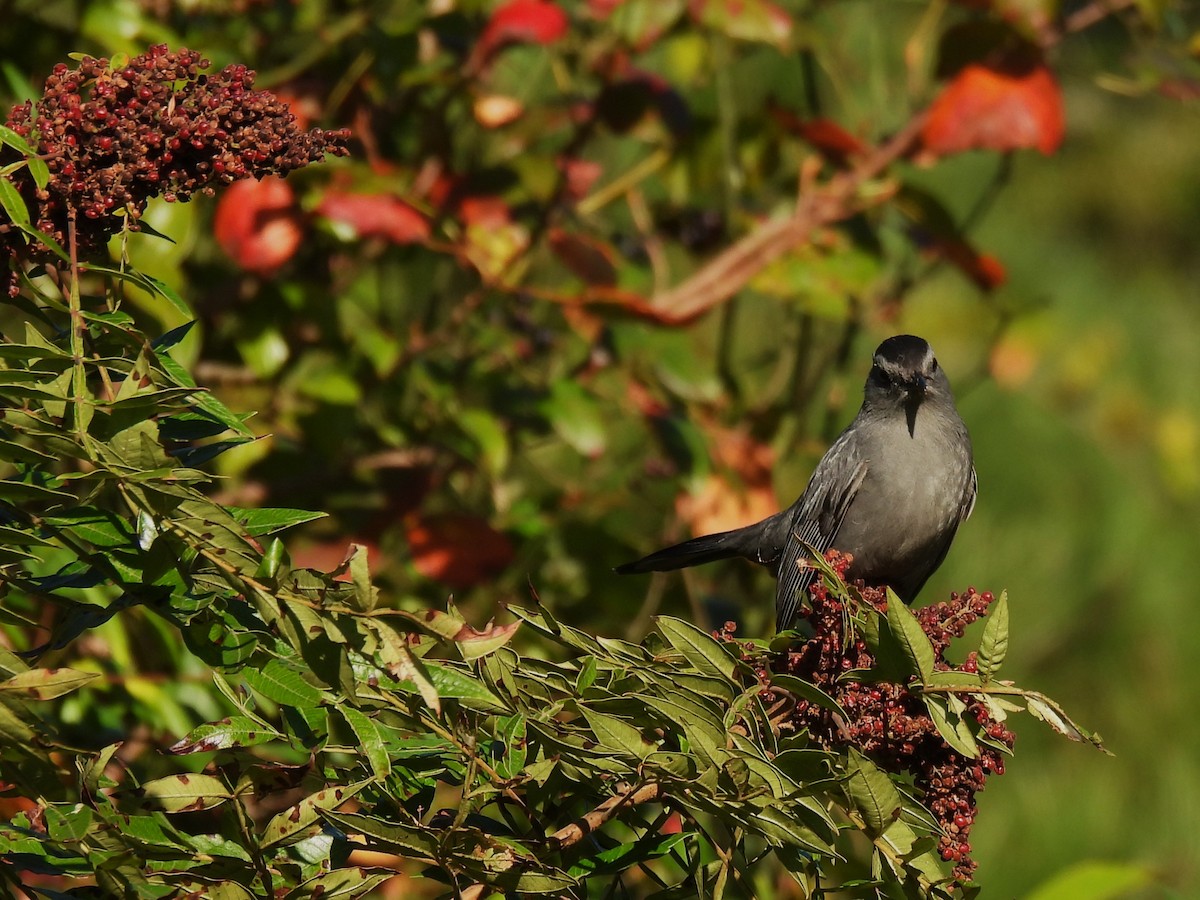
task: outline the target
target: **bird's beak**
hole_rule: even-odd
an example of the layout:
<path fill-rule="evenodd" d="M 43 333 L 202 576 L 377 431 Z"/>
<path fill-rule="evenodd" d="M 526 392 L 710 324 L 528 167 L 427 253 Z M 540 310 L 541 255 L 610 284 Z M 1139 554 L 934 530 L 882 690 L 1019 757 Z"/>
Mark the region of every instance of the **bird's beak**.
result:
<path fill-rule="evenodd" d="M 925 400 L 927 388 L 927 380 L 923 375 L 917 374 L 910 383 L 910 388 L 907 392 L 906 399 L 904 404 L 908 429 L 910 437 L 915 436 L 916 413 L 918 408 Z"/>

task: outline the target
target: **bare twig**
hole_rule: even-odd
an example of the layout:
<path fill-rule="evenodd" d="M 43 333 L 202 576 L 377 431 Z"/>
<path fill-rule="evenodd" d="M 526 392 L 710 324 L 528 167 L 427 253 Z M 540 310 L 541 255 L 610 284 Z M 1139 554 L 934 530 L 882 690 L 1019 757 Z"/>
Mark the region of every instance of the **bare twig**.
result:
<path fill-rule="evenodd" d="M 664 792 L 660 783 L 649 783 L 637 788 L 631 788 L 610 798 L 586 814 L 580 819 L 556 831 L 548 840 L 553 848 L 562 849 L 572 846 L 602 826 L 622 811 L 660 798 Z"/>

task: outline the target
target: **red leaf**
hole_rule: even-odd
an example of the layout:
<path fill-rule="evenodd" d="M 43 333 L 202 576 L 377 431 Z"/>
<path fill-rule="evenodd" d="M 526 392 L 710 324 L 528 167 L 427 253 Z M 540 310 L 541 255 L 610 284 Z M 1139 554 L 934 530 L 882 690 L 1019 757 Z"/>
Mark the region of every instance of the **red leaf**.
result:
<path fill-rule="evenodd" d="M 291 548 L 292 561 L 295 566 L 303 568 L 311 568 L 321 572 L 332 572 L 341 566 L 347 558 L 351 544 L 356 543 L 367 547 L 369 567 L 373 570 L 384 563 L 385 558 L 374 540 L 361 537 L 354 537 L 313 543 L 301 543 Z M 340 576 L 335 580 L 348 582 L 352 578 L 348 572 Z"/>
<path fill-rule="evenodd" d="M 720 467 L 733 473 L 737 479 L 732 479 L 719 472 L 710 474 L 693 493 L 680 495 L 676 501 L 676 513 L 688 523 L 693 534 L 713 533 L 756 522 L 778 512 L 778 502 L 772 486 L 773 452 L 769 446 L 761 443 L 744 431 L 713 426 L 707 428 L 714 457 Z"/>
<path fill-rule="evenodd" d="M 558 40 L 567 32 L 569 24 L 566 13 L 556 4 L 547 0 L 510 0 L 494 10 L 480 40 L 479 51 L 485 56 L 489 56 L 506 44 L 519 42 L 526 43 L 548 44 Z"/>
<path fill-rule="evenodd" d="M 982 290 L 990 291 L 1004 284 L 1007 279 L 1006 267 L 996 257 L 981 253 L 963 239 L 948 238 L 936 240 L 931 246 L 932 250 L 942 256 L 966 275 Z"/>
<path fill-rule="evenodd" d="M 570 271 L 587 284 L 611 287 L 617 284 L 617 272 L 612 249 L 607 245 L 593 238 L 570 233 L 563 229 L 555 227 L 550 230 L 548 238 L 551 249 L 559 259 Z"/>
<path fill-rule="evenodd" d="M 772 103 L 769 108 L 772 118 L 785 130 L 800 137 L 821 153 L 826 159 L 838 165 L 845 165 L 849 158 L 864 154 L 868 148 L 866 143 L 846 130 L 833 120 L 825 118 L 804 119 L 789 110 Z"/>
<path fill-rule="evenodd" d="M 922 136 L 925 148 L 933 154 L 944 155 L 975 149 L 1006 151 L 1035 147 L 1048 156 L 1059 147 L 1064 135 L 1064 117 L 1061 90 L 1051 70 L 1040 60 L 1030 61 L 1025 54 L 1011 56 L 996 64 L 970 63 L 957 72 L 933 103 Z"/>
<path fill-rule="evenodd" d="M 299 246 L 303 237 L 300 216 L 291 187 L 282 179 L 273 176 L 257 181 L 248 179 L 236 182 L 224 190 L 218 202 L 214 220 L 214 234 L 223 251 L 242 268 L 263 275 L 270 274 L 291 258 Z"/>
<path fill-rule="evenodd" d="M 569 158 L 559 158 L 558 163 L 559 168 L 565 177 L 565 194 L 572 199 L 581 199 L 587 195 L 603 173 L 603 168 L 600 163 L 588 160 Z"/>
<path fill-rule="evenodd" d="M 382 238 L 396 244 L 405 244 L 425 241 L 430 235 L 430 225 L 424 215 L 397 197 L 385 194 L 355 194 L 332 189 L 326 192 L 317 209 L 319 214 L 330 220 L 350 226 L 360 238 Z"/>
<path fill-rule="evenodd" d="M 409 516 L 405 522 L 407 537 L 414 566 L 421 575 L 455 588 L 466 588 L 490 579 L 504 569 L 513 558 L 513 547 L 508 538 L 481 518 L 466 514 L 445 514 L 426 517 L 418 515 Z"/>
<path fill-rule="evenodd" d="M 459 214 L 463 222 L 469 225 L 493 228 L 498 228 L 511 224 L 510 208 L 506 202 L 500 198 L 488 196 L 468 196 L 461 199 L 459 203 Z"/>

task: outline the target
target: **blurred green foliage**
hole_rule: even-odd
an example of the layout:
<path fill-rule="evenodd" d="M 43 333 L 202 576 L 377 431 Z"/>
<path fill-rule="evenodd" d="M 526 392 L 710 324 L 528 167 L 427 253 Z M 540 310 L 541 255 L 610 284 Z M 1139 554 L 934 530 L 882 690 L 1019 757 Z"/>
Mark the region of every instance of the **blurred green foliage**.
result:
<path fill-rule="evenodd" d="M 214 204 L 157 205 L 147 219 L 178 243 L 133 237 L 127 251 L 137 267 L 179 288 L 200 319 L 178 353 L 232 410 L 258 411 L 247 425 L 263 439 L 218 457 L 218 500 L 229 505 L 326 509 L 290 548 L 297 562 L 333 569 L 351 540 L 367 545 L 384 588 L 414 608 L 441 602 L 448 590 L 475 621 L 534 590 L 558 618 L 600 634 L 640 639 L 660 609 L 712 626 L 733 617 L 749 635 L 768 629 L 771 590 L 762 573 L 734 564 L 647 582 L 612 577 L 610 567 L 692 529 L 796 497 L 827 442 L 853 412 L 866 357 L 878 338 L 903 329 L 929 337 L 955 384 L 976 445 L 981 500 L 926 597 L 970 584 L 1009 591 L 1017 634 L 1009 669 L 1057 697 L 1108 739 L 1115 761 L 1023 733 L 1011 774 L 989 786 L 973 838 L 982 882 L 998 895 L 1022 896 L 1069 865 L 1096 858 L 1149 874 L 1148 896 L 1189 896 L 1199 881 L 1200 773 L 1193 761 L 1197 613 L 1186 586 L 1200 575 L 1194 536 L 1200 517 L 1200 426 L 1198 322 L 1195 8 L 1147 1 L 1060 42 L 1049 58 L 1064 87 L 1067 140 L 1054 156 L 973 152 L 937 161 L 907 159 L 868 188 L 930 198 L 919 210 L 880 200 L 760 271 L 733 299 L 681 327 L 642 309 L 734 242 L 794 207 L 813 148 L 775 110 L 828 119 L 871 147 L 900 128 L 935 95 L 939 36 L 968 18 L 1011 19 L 1034 31 L 1060 12 L 1053 2 L 979 4 L 863 2 L 746 3 L 737 17 L 722 3 L 565 3 L 570 27 L 554 40 L 481 50 L 493 4 L 302 2 L 14 2 L 0 46 L 9 98 L 35 96 L 40 78 L 69 52 L 135 53 L 156 40 L 198 48 L 217 63 L 244 62 L 323 125 L 352 125 L 359 141 L 352 159 L 290 177 L 296 196 L 280 216 L 299 240 L 281 264 L 234 263 L 213 236 Z M 129 615 L 95 628 L 87 638 L 125 680 L 98 709 L 63 708 L 117 739 L 138 722 L 153 745 L 223 713 L 201 665 L 154 618 Z M 958 237 L 1002 261 L 1008 280 L 981 291 L 933 226 L 943 213 Z M 154 334 L 182 323 L 170 304 L 129 290 L 128 305 Z M 361 217 L 335 215 L 330 196 L 385 198 Z M 227 247 L 253 247 L 255 228 L 226 236 Z M 826 153 L 818 181 L 842 170 Z"/>

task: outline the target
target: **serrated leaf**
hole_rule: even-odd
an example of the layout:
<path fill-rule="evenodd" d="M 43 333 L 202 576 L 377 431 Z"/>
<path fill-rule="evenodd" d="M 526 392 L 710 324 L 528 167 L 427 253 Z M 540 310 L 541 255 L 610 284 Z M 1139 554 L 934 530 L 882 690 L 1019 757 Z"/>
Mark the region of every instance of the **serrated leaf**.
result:
<path fill-rule="evenodd" d="M 584 658 L 579 670 L 575 684 L 575 689 L 578 694 L 582 694 L 595 683 L 598 669 L 596 661 L 594 657 L 589 656 Z"/>
<path fill-rule="evenodd" d="M 922 698 L 939 734 L 947 744 L 962 755 L 973 759 L 979 757 L 979 749 L 974 734 L 974 730 L 968 720 L 956 706 L 962 706 L 962 701 L 952 695 L 940 695 L 924 694 Z"/>
<path fill-rule="evenodd" d="M 248 534 L 258 538 L 309 522 L 314 522 L 329 515 L 328 512 L 313 512 L 302 509 L 279 509 L 275 508 L 251 509 L 242 509 L 237 506 L 227 506 L 226 511 L 238 521 Z"/>
<path fill-rule="evenodd" d="M 71 807 L 60 804 L 52 804 L 45 807 L 44 820 L 48 834 L 52 840 L 63 842 L 77 841 L 86 836 L 91 828 L 94 817 L 92 809 L 82 804 L 77 804 Z"/>
<path fill-rule="evenodd" d="M 889 587 L 887 591 L 887 622 L 893 635 L 899 643 L 912 669 L 912 673 L 918 675 L 923 684 L 935 671 L 935 654 L 928 638 L 916 617 Z"/>
<path fill-rule="evenodd" d="M 507 707 L 480 681 L 467 672 L 450 665 L 426 661 L 424 667 L 429 676 L 429 680 L 440 698 L 453 698 L 488 711 L 503 710 Z"/>
<path fill-rule="evenodd" d="M 689 840 L 688 835 L 679 833 L 668 835 L 649 834 L 642 840 L 621 844 L 584 857 L 568 870 L 568 874 L 578 876 L 615 875 L 625 871 L 635 865 L 670 855 L 675 849 L 680 848 Z"/>
<path fill-rule="evenodd" d="M 200 774 L 177 774 L 153 780 L 137 788 L 119 792 L 136 799 L 143 807 L 170 813 L 197 811 L 212 808 L 232 799 L 232 794 L 222 781 L 212 776 Z"/>
<path fill-rule="evenodd" d="M 351 706 L 342 705 L 337 708 L 354 733 L 359 743 L 359 748 L 365 755 L 372 771 L 379 778 L 384 778 L 391 773 L 390 759 L 386 748 L 384 735 L 377 721 Z"/>
<path fill-rule="evenodd" d="M 245 716 L 234 716 L 199 726 L 169 748 L 168 752 L 175 754 L 186 754 L 260 745 L 282 739 L 283 735 L 271 728 L 264 728 L 261 723 Z"/>
<path fill-rule="evenodd" d="M 477 630 L 468 625 L 455 637 L 455 641 L 464 660 L 470 662 L 493 653 L 511 640 L 520 626 L 520 621 L 515 621 L 502 627 L 490 622 L 484 630 Z"/>
<path fill-rule="evenodd" d="M 360 868 L 338 869 L 320 874 L 302 882 L 285 895 L 285 900 L 333 900 L 340 897 L 355 898 L 365 896 L 384 881 L 394 876 L 393 872 L 369 872 L 361 867 Z"/>
<path fill-rule="evenodd" d="M 417 825 L 389 823 L 370 816 L 354 813 L 339 813 L 329 810 L 319 810 L 319 816 L 347 834 L 358 834 L 364 837 L 369 848 L 406 856 L 432 860 L 440 854 L 440 840 L 438 831 Z"/>
<path fill-rule="evenodd" d="M 342 786 L 331 786 L 308 796 L 298 804 L 277 814 L 271 819 L 263 833 L 260 845 L 265 848 L 300 837 L 320 820 L 320 811 L 333 809 L 354 797 L 366 787 L 374 782 L 373 778 Z"/>
<path fill-rule="evenodd" d="M 80 760 L 81 772 L 80 782 L 84 792 L 88 795 L 94 796 L 102 785 L 111 784 L 111 781 L 106 780 L 105 771 L 112 758 L 121 746 L 120 742 L 109 745 L 101 749 L 96 755 L 84 762 Z"/>
<path fill-rule="evenodd" d="M 364 545 L 351 542 L 346 565 L 350 573 L 353 588 L 354 608 L 364 612 L 369 612 L 375 608 L 378 598 L 378 590 L 371 581 L 368 559 L 368 548 Z"/>
<path fill-rule="evenodd" d="M 1000 669 L 1007 653 L 1009 641 L 1009 614 L 1006 590 L 997 600 L 987 619 L 979 648 L 977 659 L 977 672 L 984 682 L 989 681 Z"/>
<path fill-rule="evenodd" d="M 601 747 L 642 759 L 658 748 L 642 736 L 641 730 L 624 720 L 581 706 L 581 711 Z"/>
<path fill-rule="evenodd" d="M 898 817 L 903 804 L 902 797 L 887 775 L 872 762 L 854 748 L 848 748 L 846 789 L 853 805 L 873 833 L 879 834 Z"/>
<path fill-rule="evenodd" d="M 528 756 L 526 718 L 520 714 L 507 717 L 499 718 L 496 723 L 496 736 L 503 749 L 503 754 L 496 764 L 496 771 L 502 778 L 511 779 L 519 775 L 526 765 Z"/>
<path fill-rule="evenodd" d="M 0 683 L 0 691 L 17 693 L 34 700 L 47 700 L 62 696 L 78 689 L 100 677 L 98 673 L 87 672 L 66 668 L 52 669 L 45 668 L 28 670 L 17 674 Z"/>
<path fill-rule="evenodd" d="M 241 674 L 250 686 L 264 696 L 278 703 L 290 706 L 311 708 L 320 705 L 324 697 L 323 692 L 305 681 L 298 671 L 277 659 L 272 659 L 261 669 L 246 668 Z"/>
<path fill-rule="evenodd" d="M 838 701 L 820 688 L 794 675 L 782 674 L 772 674 L 770 678 L 770 686 L 784 690 L 799 698 L 802 698 L 823 708 L 833 711 L 849 722 L 850 718 Z"/>
<path fill-rule="evenodd" d="M 726 648 L 709 634 L 682 619 L 666 616 L 658 616 L 655 621 L 659 630 L 670 645 L 684 656 L 691 665 L 703 674 L 718 675 L 732 682 L 737 668 L 737 661 Z"/>
<path fill-rule="evenodd" d="M 10 147 L 23 156 L 28 157 L 37 157 L 38 151 L 31 146 L 28 141 L 11 128 L 6 126 L 0 125 L 0 142 Z"/>
<path fill-rule="evenodd" d="M 10 221 L 19 226 L 27 227 L 31 225 L 30 215 L 27 207 L 18 190 L 6 176 L 0 174 L 0 204 Z"/>

